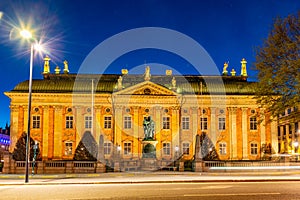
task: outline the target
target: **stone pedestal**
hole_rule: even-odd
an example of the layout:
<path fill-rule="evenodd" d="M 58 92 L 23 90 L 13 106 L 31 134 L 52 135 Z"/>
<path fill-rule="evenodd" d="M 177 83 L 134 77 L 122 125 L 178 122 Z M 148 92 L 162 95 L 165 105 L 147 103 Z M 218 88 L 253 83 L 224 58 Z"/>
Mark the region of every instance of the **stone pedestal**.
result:
<path fill-rule="evenodd" d="M 181 161 L 179 163 L 179 171 L 182 172 L 184 171 L 184 163 L 185 162 Z"/>
<path fill-rule="evenodd" d="M 96 167 L 96 173 L 105 173 L 106 172 L 106 168 L 104 164 L 100 162 L 97 162 Z"/>
<path fill-rule="evenodd" d="M 13 173 L 11 169 L 13 168 L 13 164 L 15 163 L 11 162 L 12 160 L 11 155 L 10 157 L 9 153 L 5 153 L 3 157 L 4 162 L 3 165 L 2 173 L 4 174 L 8 174 Z"/>
<path fill-rule="evenodd" d="M 203 161 L 194 161 L 194 171 L 197 172 L 203 172 L 204 170 L 204 165 L 203 167 L 204 163 Z"/>
<path fill-rule="evenodd" d="M 115 162 L 114 165 L 114 172 L 120 172 L 120 163 L 119 162 Z"/>
<path fill-rule="evenodd" d="M 143 158 L 141 162 L 141 170 L 146 171 L 153 171 L 158 170 L 157 161 L 155 158 Z"/>
<path fill-rule="evenodd" d="M 158 142 L 159 141 L 153 140 L 144 140 L 142 141 L 143 149 L 143 154 L 142 158 L 151 158 L 156 159 L 156 146 Z"/>

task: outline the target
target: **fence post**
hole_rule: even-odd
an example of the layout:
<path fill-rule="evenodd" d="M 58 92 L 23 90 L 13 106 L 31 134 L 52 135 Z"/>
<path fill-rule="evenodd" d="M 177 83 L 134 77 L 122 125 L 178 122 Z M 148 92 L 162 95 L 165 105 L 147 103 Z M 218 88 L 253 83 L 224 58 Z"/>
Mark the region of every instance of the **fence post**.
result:
<path fill-rule="evenodd" d="M 2 171 L 3 174 L 8 174 L 12 173 L 12 170 L 11 170 L 13 166 L 10 166 L 14 163 L 11 162 L 11 157 L 9 153 L 5 153 L 3 156 L 4 161 Z"/>

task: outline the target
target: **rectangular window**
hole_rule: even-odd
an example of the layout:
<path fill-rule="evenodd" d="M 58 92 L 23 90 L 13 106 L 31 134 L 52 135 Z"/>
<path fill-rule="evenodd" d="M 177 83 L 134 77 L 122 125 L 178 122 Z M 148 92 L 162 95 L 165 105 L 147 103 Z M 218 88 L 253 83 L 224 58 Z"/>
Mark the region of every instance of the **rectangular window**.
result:
<path fill-rule="evenodd" d="M 125 142 L 124 145 L 124 155 L 130 155 L 131 153 L 131 143 L 129 142 Z"/>
<path fill-rule="evenodd" d="M 169 143 L 163 143 L 163 155 L 170 155 L 171 153 L 171 144 Z"/>
<path fill-rule="evenodd" d="M 182 129 L 184 130 L 188 130 L 189 128 L 190 123 L 189 122 L 189 117 L 182 117 Z"/>
<path fill-rule="evenodd" d="M 183 143 L 183 154 L 188 155 L 189 155 L 190 147 L 189 149 L 190 145 L 189 143 Z"/>
<path fill-rule="evenodd" d="M 85 128 L 92 128 L 92 117 L 90 116 L 85 116 Z"/>
<path fill-rule="evenodd" d="M 131 117 L 129 116 L 125 116 L 124 119 L 124 129 L 131 129 L 132 128 Z"/>
<path fill-rule="evenodd" d="M 163 117 L 163 129 L 170 129 L 170 117 Z"/>
<path fill-rule="evenodd" d="M 219 146 L 219 151 L 220 155 L 226 155 L 226 143 L 220 143 Z"/>
<path fill-rule="evenodd" d="M 72 155 L 72 142 L 66 142 L 65 145 L 65 155 L 68 156 Z"/>
<path fill-rule="evenodd" d="M 257 155 L 258 149 L 258 145 L 255 143 L 251 143 L 251 155 Z"/>
<path fill-rule="evenodd" d="M 218 128 L 220 130 L 225 130 L 225 118 L 224 117 L 220 117 L 219 119 Z"/>
<path fill-rule="evenodd" d="M 104 143 L 104 154 L 109 155 L 107 154 L 111 154 L 112 143 L 108 142 Z"/>
<path fill-rule="evenodd" d="M 250 130 L 257 130 L 257 121 L 256 117 L 251 117 L 250 120 Z"/>
<path fill-rule="evenodd" d="M 68 129 L 72 129 L 73 127 L 73 116 L 66 116 L 66 126 L 64 126 Z"/>
<path fill-rule="evenodd" d="M 104 129 L 111 129 L 112 119 L 112 117 L 110 116 L 105 116 L 104 119 Z"/>
<path fill-rule="evenodd" d="M 207 126 L 208 128 L 207 123 L 207 118 L 200 118 L 200 129 L 203 130 L 207 130 Z"/>
<path fill-rule="evenodd" d="M 41 128 L 40 127 L 40 116 L 33 116 L 32 127 L 32 128 L 37 129 Z"/>

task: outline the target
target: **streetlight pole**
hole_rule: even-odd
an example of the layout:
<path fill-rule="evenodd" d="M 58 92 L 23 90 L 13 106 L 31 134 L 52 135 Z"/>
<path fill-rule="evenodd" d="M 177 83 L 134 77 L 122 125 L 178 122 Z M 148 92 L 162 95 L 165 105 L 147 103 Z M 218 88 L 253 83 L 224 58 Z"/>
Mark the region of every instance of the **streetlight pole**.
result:
<path fill-rule="evenodd" d="M 31 43 L 30 50 L 30 65 L 29 82 L 29 88 L 28 105 L 28 125 L 27 130 L 26 147 L 26 156 L 25 177 L 25 183 L 28 183 L 29 181 L 29 169 L 30 151 L 30 134 L 31 116 L 31 109 L 32 91 L 32 80 L 33 62 L 33 51 L 34 47 L 33 43 Z"/>

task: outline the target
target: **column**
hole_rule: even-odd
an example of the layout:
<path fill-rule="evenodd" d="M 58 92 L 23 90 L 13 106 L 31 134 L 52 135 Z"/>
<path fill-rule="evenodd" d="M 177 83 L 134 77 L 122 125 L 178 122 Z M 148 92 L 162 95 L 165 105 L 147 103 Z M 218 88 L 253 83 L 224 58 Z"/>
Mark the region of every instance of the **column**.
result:
<path fill-rule="evenodd" d="M 247 108 L 243 107 L 242 110 L 242 131 L 243 151 L 242 150 L 243 154 L 243 158 L 241 159 L 246 160 L 250 159 L 248 157 L 248 136 L 247 119 Z"/>
<path fill-rule="evenodd" d="M 282 125 L 280 125 L 280 130 L 281 144 L 281 150 L 280 148 L 279 153 L 283 153 L 285 150 L 285 144 L 286 138 L 284 138 L 284 126 Z M 272 129 L 272 122 L 271 124 L 271 131 Z"/>
<path fill-rule="evenodd" d="M 237 141 L 236 124 L 236 117 L 237 119 L 236 115 L 237 109 L 236 107 L 232 107 L 230 108 L 229 109 L 230 113 L 229 114 L 231 125 L 230 130 L 231 128 L 231 138 L 230 136 L 231 142 L 231 159 L 237 159 Z"/>
<path fill-rule="evenodd" d="M 141 153 L 139 149 L 140 148 L 139 141 L 139 107 L 137 106 L 132 107 L 133 109 L 133 134 L 134 138 L 133 145 L 133 149 L 134 155 L 133 153 L 133 158 L 138 158 L 139 154 Z"/>
<path fill-rule="evenodd" d="M 93 118 L 94 122 L 94 126 L 93 126 L 95 133 L 94 132 L 95 138 L 95 139 L 98 143 L 99 142 L 99 138 L 101 133 L 101 129 L 104 127 L 101 127 L 101 121 L 102 123 L 104 119 L 103 118 L 101 115 L 102 106 L 94 106 L 95 110 L 94 117 L 96 118 Z"/>
<path fill-rule="evenodd" d="M 261 159 L 263 155 L 262 149 L 263 151 L 262 146 L 264 143 L 266 146 L 266 127 L 265 129 L 266 124 L 265 117 L 263 109 L 261 112 L 260 110 L 260 118 L 262 118 L 262 121 L 259 127 L 260 127 L 260 153 L 261 151 L 260 155 Z"/>
<path fill-rule="evenodd" d="M 84 128 L 83 130 L 84 122 L 84 118 L 82 112 L 82 107 L 80 106 L 75 106 L 75 116 L 76 132 L 76 141 L 75 148 L 77 147 L 80 141 L 83 134 Z"/>
<path fill-rule="evenodd" d="M 277 122 L 276 120 L 272 120 L 271 125 L 271 146 L 276 153 L 278 152 L 278 143 L 277 128 L 278 124 L 277 126 Z M 283 133 L 282 125 L 280 128 L 281 137 Z M 282 146 L 281 147 L 282 149 Z"/>
<path fill-rule="evenodd" d="M 176 106 L 172 107 L 172 115 L 171 122 L 172 140 L 172 147 L 171 151 L 173 154 L 173 158 L 175 155 L 174 151 L 176 146 L 180 147 L 179 148 L 179 152 L 181 152 L 182 148 L 180 145 L 180 134 L 181 134 L 180 130 L 181 124 L 179 124 L 181 120 L 179 120 L 179 110 L 180 108 Z"/>
<path fill-rule="evenodd" d="M 123 117 L 122 106 L 117 106 L 119 105 L 115 106 L 115 110 L 114 115 L 115 121 L 114 125 L 115 123 L 114 131 L 115 129 L 114 138 L 114 144 L 117 148 L 117 144 L 118 145 L 122 146 L 121 138 L 122 134 Z"/>
<path fill-rule="evenodd" d="M 211 120 L 210 118 L 211 122 L 210 120 L 211 139 L 213 143 L 215 146 L 216 147 L 217 132 L 216 123 L 216 108 L 214 107 L 212 107 L 210 108 L 211 112 Z"/>
<path fill-rule="evenodd" d="M 63 122 L 62 115 L 62 111 L 63 107 L 61 106 L 55 106 L 54 117 L 54 159 L 61 159 L 62 155 L 62 120 Z"/>
<path fill-rule="evenodd" d="M 18 138 L 23 132 L 24 131 L 17 131 L 19 130 L 19 126 L 22 124 L 19 120 L 19 114 L 24 114 L 21 111 L 22 108 L 18 106 L 10 106 L 11 113 L 10 114 L 10 133 L 11 144 L 10 145 L 10 152 L 14 152 L 13 151 L 17 142 Z"/>
<path fill-rule="evenodd" d="M 43 106 L 43 130 L 42 135 L 43 133 L 42 140 L 42 159 L 44 160 L 48 158 L 48 144 L 49 146 L 48 142 L 49 128 L 49 120 L 50 122 L 49 115 L 49 106 Z"/>
<path fill-rule="evenodd" d="M 156 106 L 155 109 L 155 120 L 153 121 L 157 122 L 155 124 L 155 132 L 158 133 L 161 131 L 161 123 L 162 125 L 161 113 L 162 107 L 160 106 Z"/>
<path fill-rule="evenodd" d="M 286 149 L 287 153 L 290 153 L 290 145 L 289 147 L 290 140 L 289 129 L 289 125 L 287 124 L 285 125 L 286 133 L 286 141 L 287 145 L 286 143 Z"/>

